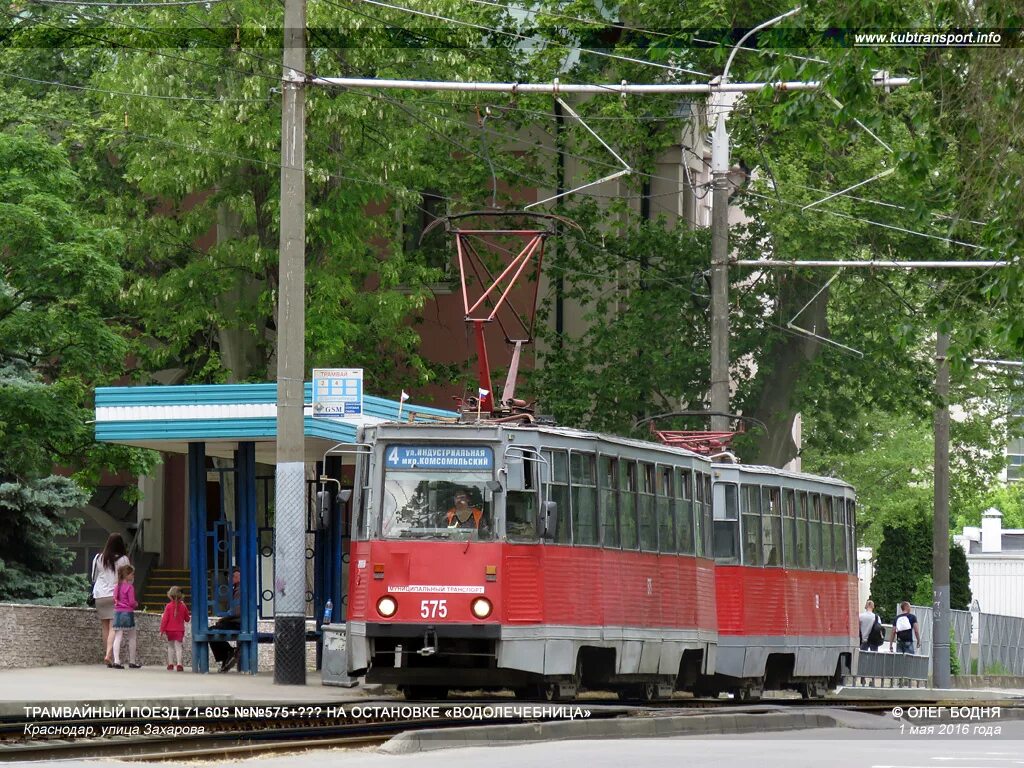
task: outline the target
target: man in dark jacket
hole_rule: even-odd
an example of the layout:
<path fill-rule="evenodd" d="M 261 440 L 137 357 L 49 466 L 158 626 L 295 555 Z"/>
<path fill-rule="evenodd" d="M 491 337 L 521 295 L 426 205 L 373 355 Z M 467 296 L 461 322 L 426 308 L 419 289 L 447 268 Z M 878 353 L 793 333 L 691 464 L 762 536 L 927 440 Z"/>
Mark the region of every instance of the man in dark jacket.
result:
<path fill-rule="evenodd" d="M 231 580 L 232 584 L 232 592 L 230 602 L 231 615 L 220 618 L 216 623 L 212 625 L 211 629 L 240 630 L 240 572 L 237 567 L 232 570 Z M 220 666 L 219 672 L 223 673 L 228 671 L 234 667 L 238 660 L 238 650 L 223 638 L 209 641 L 210 649 Z"/>

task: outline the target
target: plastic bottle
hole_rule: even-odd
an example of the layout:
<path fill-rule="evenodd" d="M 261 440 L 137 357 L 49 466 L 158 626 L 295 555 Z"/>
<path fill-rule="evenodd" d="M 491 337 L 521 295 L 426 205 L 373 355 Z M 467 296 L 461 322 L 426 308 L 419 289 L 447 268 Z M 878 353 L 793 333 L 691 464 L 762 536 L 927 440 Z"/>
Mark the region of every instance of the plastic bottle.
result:
<path fill-rule="evenodd" d="M 332 620 L 333 606 L 333 602 L 329 599 L 326 603 L 324 608 L 323 623 L 325 625 L 329 625 Z"/>

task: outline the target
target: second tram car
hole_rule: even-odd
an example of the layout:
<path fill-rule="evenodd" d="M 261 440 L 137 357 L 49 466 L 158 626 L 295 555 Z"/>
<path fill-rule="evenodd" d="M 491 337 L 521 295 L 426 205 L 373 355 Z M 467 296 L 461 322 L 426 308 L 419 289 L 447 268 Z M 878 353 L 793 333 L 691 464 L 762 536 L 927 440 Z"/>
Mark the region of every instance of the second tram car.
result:
<path fill-rule="evenodd" d="M 452 688 L 513 689 L 518 695 L 551 699 L 571 697 L 581 688 L 612 690 L 631 698 L 653 698 L 681 688 L 703 694 L 727 689 L 753 698 L 765 687 L 793 687 L 815 696 L 848 663 L 855 643 L 856 579 L 852 574 L 853 489 L 840 482 L 764 468 L 721 464 L 681 448 L 551 426 L 483 422 L 467 424 L 383 424 L 364 427 L 360 435 L 348 599 L 349 669 L 373 682 L 397 684 L 409 698 L 442 697 Z"/>

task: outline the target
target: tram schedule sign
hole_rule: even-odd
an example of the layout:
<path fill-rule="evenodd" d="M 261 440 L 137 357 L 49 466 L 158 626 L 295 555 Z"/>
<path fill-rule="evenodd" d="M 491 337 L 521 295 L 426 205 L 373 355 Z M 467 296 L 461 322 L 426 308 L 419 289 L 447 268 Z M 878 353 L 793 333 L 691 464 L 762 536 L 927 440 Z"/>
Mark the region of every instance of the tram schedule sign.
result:
<path fill-rule="evenodd" d="M 313 416 L 324 418 L 340 418 L 363 415 L 363 369 L 339 369 L 313 369 L 313 383 L 312 396 Z"/>

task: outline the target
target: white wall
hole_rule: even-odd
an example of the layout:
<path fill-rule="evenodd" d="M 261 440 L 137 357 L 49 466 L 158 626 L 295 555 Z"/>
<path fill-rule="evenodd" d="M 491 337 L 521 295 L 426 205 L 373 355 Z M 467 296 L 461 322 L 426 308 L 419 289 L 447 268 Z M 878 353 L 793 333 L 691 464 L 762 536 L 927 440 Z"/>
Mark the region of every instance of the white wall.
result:
<path fill-rule="evenodd" d="M 970 577 L 970 585 L 973 597 L 978 603 L 982 612 L 1020 617 L 1024 617 L 1024 552 L 1020 553 L 993 555 L 967 555 Z"/>

